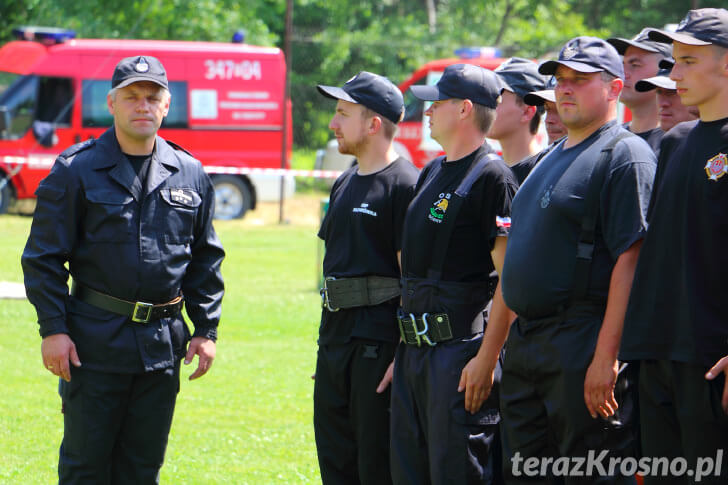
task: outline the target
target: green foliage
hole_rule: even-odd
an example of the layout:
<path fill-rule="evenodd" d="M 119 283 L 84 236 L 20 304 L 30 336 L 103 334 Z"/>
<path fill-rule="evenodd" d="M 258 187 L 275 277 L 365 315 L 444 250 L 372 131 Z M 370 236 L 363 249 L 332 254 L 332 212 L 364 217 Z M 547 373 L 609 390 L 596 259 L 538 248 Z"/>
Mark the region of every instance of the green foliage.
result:
<path fill-rule="evenodd" d="M 661 27 L 668 23 L 677 23 L 691 7 L 725 7 L 725 0 L 612 0 L 430 0 L 435 9 L 435 23 L 430 26 L 426 0 L 296 0 L 293 16 L 291 91 L 293 102 L 294 144 L 311 149 L 323 147 L 330 136 L 327 127 L 334 104 L 316 91 L 316 83 L 339 85 L 362 69 L 388 76 L 397 84 L 425 61 L 452 56 L 454 49 L 464 46 L 498 46 L 505 56 L 516 55 L 531 58 L 547 57 L 557 52 L 566 40 L 579 35 L 631 37 L 646 26 Z M 74 28 L 83 37 L 165 39 L 228 41 L 235 29 L 247 29 L 247 41 L 252 44 L 283 46 L 286 0 L 133 0 L 112 5 L 100 0 L 75 1 L 71 0 L 0 0 L 0 41 L 9 40 L 11 28 L 23 24 L 50 25 Z"/>

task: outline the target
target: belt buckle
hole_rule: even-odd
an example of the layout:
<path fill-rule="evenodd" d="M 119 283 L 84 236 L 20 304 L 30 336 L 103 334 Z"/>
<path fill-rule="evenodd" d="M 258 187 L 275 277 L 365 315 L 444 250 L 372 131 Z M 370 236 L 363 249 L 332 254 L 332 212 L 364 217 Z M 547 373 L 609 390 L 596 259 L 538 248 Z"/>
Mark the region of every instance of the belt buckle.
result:
<path fill-rule="evenodd" d="M 326 308 L 329 312 L 336 312 L 340 310 L 340 308 L 332 308 L 330 302 L 328 292 L 327 282 L 332 281 L 336 279 L 335 277 L 326 277 L 324 280 L 324 286 L 320 289 L 320 293 L 322 300 L 322 307 Z"/>
<path fill-rule="evenodd" d="M 416 323 L 415 324 L 415 331 L 418 337 L 425 341 L 429 346 L 433 347 L 438 343 L 432 342 L 427 334 L 429 330 L 429 324 L 427 320 L 429 313 L 426 312 L 422 314 L 421 318 L 423 322 L 424 326 L 423 330 L 421 332 L 417 330 Z M 418 345 L 419 347 L 419 342 Z"/>
<path fill-rule="evenodd" d="M 132 321 L 139 323 L 147 323 L 149 322 L 154 305 L 150 303 L 140 302 L 136 302 L 134 306 L 132 317 Z"/>

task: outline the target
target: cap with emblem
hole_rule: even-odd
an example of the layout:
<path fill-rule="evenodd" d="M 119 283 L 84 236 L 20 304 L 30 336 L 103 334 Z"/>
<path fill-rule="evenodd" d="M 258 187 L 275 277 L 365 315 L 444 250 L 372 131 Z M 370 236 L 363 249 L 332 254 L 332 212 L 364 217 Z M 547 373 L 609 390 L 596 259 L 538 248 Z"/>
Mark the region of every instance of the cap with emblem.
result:
<path fill-rule="evenodd" d="M 676 90 L 676 82 L 670 79 L 669 76 L 672 69 L 661 69 L 656 76 L 640 80 L 634 85 L 637 92 L 644 92 L 659 88 L 671 90 Z"/>
<path fill-rule="evenodd" d="M 582 36 L 570 40 L 560 51 L 558 60 L 547 61 L 538 66 L 541 74 L 554 75 L 558 66 L 562 65 L 583 73 L 605 72 L 624 80 L 624 71 L 622 59 L 616 49 L 610 44 L 602 39 L 586 36 Z"/>
<path fill-rule="evenodd" d="M 446 67 L 437 84 L 433 86 L 418 85 L 410 87 L 410 91 L 416 98 L 427 101 L 434 101 L 450 99 L 468 99 L 475 103 L 491 108 L 496 108 L 498 104 L 503 85 L 495 73 L 489 70 L 479 66 L 468 64 L 456 64 Z"/>
<path fill-rule="evenodd" d="M 547 89 L 536 91 L 531 92 L 524 96 L 524 102 L 529 105 L 536 106 L 543 106 L 547 100 L 548 101 L 554 103 L 555 103 L 555 94 L 554 90 L 556 83 L 555 78 L 552 76 L 545 85 Z"/>
<path fill-rule="evenodd" d="M 538 72 L 538 64 L 533 61 L 523 58 L 513 57 L 503 62 L 494 71 L 499 77 L 504 84 L 503 89 L 510 91 L 522 98 L 526 95 L 531 92 L 542 90 L 546 88 L 546 78 Z"/>
<path fill-rule="evenodd" d="M 664 59 L 669 59 L 672 55 L 672 50 L 670 45 L 652 40 L 650 40 L 649 35 L 650 28 L 645 28 L 638 34 L 631 39 L 619 38 L 610 38 L 606 41 L 615 47 L 620 55 L 624 55 L 629 46 L 638 48 L 648 52 L 660 54 L 660 57 Z"/>
<path fill-rule="evenodd" d="M 165 70 L 161 63 L 157 58 L 150 56 L 135 56 L 122 59 L 116 66 L 112 77 L 111 88 L 122 88 L 136 82 L 147 81 L 153 82 L 168 90 L 168 82 Z"/>
<path fill-rule="evenodd" d="M 689 11 L 685 18 L 679 24 L 675 32 L 655 29 L 649 29 L 649 39 L 659 42 L 668 43 L 675 41 L 690 45 L 708 45 L 715 44 L 724 47 L 728 47 L 728 10 L 716 8 L 704 8 Z"/>
<path fill-rule="evenodd" d="M 350 79 L 341 87 L 317 85 L 318 92 L 327 97 L 342 100 L 362 105 L 385 117 L 394 123 L 398 123 L 404 117 L 404 102 L 402 94 L 398 87 L 385 77 L 366 71 L 362 71 Z"/>

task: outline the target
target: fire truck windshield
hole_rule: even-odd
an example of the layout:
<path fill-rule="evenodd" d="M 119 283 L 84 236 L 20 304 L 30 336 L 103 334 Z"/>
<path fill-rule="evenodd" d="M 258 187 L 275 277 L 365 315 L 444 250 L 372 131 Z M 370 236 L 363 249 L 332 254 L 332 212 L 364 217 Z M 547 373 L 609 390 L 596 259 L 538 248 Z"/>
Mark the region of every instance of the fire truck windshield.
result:
<path fill-rule="evenodd" d="M 0 139 L 16 139 L 24 136 L 31 126 L 34 116 L 38 91 L 39 80 L 37 76 L 17 76 L 0 94 Z M 3 82 L 7 77 L 2 77 Z M 7 72 L 2 75 L 7 76 Z"/>

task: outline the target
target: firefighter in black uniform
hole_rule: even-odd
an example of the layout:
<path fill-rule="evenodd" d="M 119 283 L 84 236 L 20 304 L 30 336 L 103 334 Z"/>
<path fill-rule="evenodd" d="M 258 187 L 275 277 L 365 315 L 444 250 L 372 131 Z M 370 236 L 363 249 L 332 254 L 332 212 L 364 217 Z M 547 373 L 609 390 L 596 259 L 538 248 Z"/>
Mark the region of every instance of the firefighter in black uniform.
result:
<path fill-rule="evenodd" d="M 337 100 L 336 112 L 329 125 L 338 140 L 339 152 L 356 156 L 358 162 L 338 178 L 331 191 L 329 208 L 320 228 L 319 237 L 325 241 L 326 249 L 323 265 L 325 281 L 314 392 L 314 426 L 321 477 L 324 484 L 360 484 L 383 485 L 391 482 L 389 459 L 389 413 L 391 366 L 399 336 L 396 323 L 400 270 L 398 261 L 403 220 L 418 173 L 413 164 L 397 155 L 391 143 L 404 111 L 403 97 L 398 88 L 384 77 L 364 71 L 356 75 L 341 87 L 317 86 L 323 95 Z"/>
<path fill-rule="evenodd" d="M 639 391 L 642 425 L 642 445 L 645 456 L 663 457 L 672 463 L 667 471 L 644 478 L 647 484 L 701 483 L 728 484 L 728 304 L 722 293 L 728 282 L 728 254 L 725 249 L 728 242 L 728 176 L 728 16 L 727 9 L 706 8 L 689 11 L 675 32 L 652 30 L 648 34 L 652 40 L 672 43 L 675 63 L 670 76 L 684 105 L 698 108 L 701 119 L 677 124 L 662 140 L 654 189 L 648 213 L 649 229 L 639 258 L 626 317 L 620 358 L 640 362 Z M 673 467 L 680 460 L 686 465 Z"/>
<path fill-rule="evenodd" d="M 576 37 L 563 46 L 558 60 L 541 64 L 539 71 L 556 76 L 555 99 L 561 119 L 567 128 L 567 137 L 556 143 L 523 183 L 513 202 L 513 221 L 503 271 L 503 295 L 508 306 L 519 315 L 509 332 L 501 390 L 502 430 L 506 483 L 549 482 L 551 474 L 561 478 L 563 471 L 542 460 L 537 474 L 524 473 L 523 459 L 585 459 L 596 451 L 610 457 L 634 458 L 636 444 L 629 388 L 629 369 L 616 361 L 629 287 L 646 226 L 645 217 L 656 161 L 647 142 L 621 128 L 615 120 L 624 71 L 617 51 L 605 41 L 591 37 Z M 566 483 L 634 483 L 634 477 L 592 468 L 581 475 L 565 476 Z"/>
<path fill-rule="evenodd" d="M 215 192 L 200 163 L 183 150 L 155 135 L 171 103 L 166 74 L 161 62 L 147 55 L 122 59 L 115 68 L 107 101 L 115 124 L 99 138 L 76 145 L 62 153 L 35 193 L 38 199 L 30 235 L 22 257 L 27 294 L 38 313 L 44 366 L 60 378 L 59 391 L 63 405 L 64 427 L 58 470 L 60 483 L 147 484 L 158 483 L 179 386 L 180 359 L 189 364 L 196 354 L 200 360 L 191 380 L 206 374 L 214 358 L 223 289 L 220 267 L 225 253 L 212 225 Z M 181 314 L 183 302 L 195 328 L 192 337 Z M 67 284 L 69 273 L 73 280 L 70 296 Z"/>
<path fill-rule="evenodd" d="M 493 121 L 502 86 L 494 72 L 476 66 L 460 64 L 447 67 L 436 86 L 413 86 L 412 94 L 433 104 L 427 109 L 433 138 L 443 146 L 446 156 L 435 159 L 421 173 L 405 219 L 402 250 L 402 310 L 399 319 L 402 342 L 397 349 L 392 394 L 392 468 L 394 482 L 398 484 L 487 484 L 500 482 L 500 467 L 498 427 L 500 418 L 495 390 L 484 403 L 492 385 L 501 378 L 497 358 L 487 362 L 482 359 L 489 342 L 488 336 L 483 337 L 484 311 L 493 302 L 487 321 L 508 319 L 498 282 L 510 221 L 510 203 L 517 186 L 510 170 L 485 142 L 485 136 Z"/>

